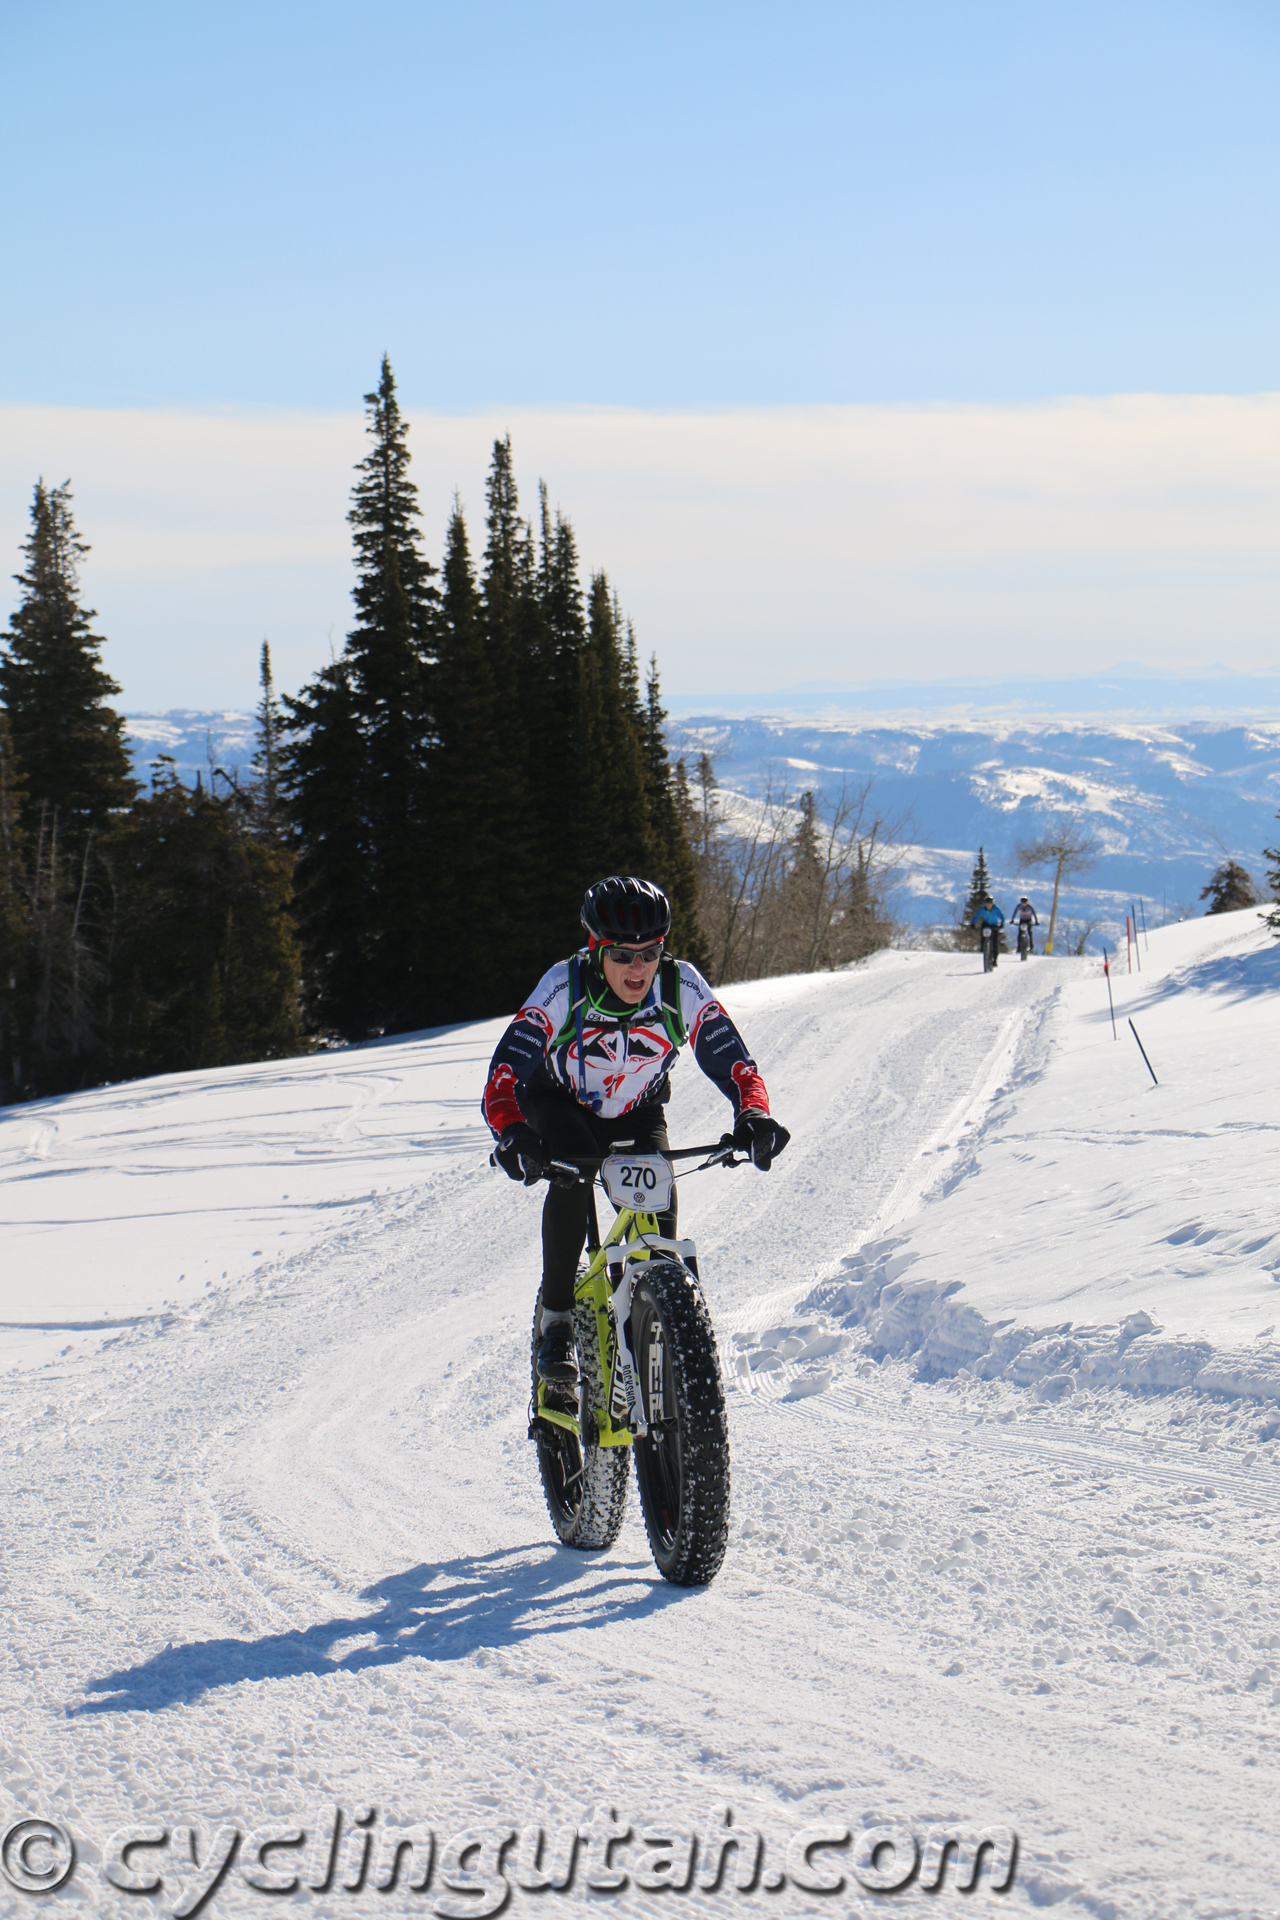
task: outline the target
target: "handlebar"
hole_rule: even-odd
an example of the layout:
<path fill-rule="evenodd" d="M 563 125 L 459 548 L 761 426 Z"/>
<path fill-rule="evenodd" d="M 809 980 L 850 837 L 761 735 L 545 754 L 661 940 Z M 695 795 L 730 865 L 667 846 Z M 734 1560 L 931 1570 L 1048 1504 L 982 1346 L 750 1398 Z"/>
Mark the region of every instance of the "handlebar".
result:
<path fill-rule="evenodd" d="M 591 1182 L 610 1155 L 592 1156 L 560 1155 L 551 1160 L 539 1177 L 552 1183 L 567 1186 Z M 690 1171 L 700 1171 L 715 1165 L 730 1167 L 751 1163 L 747 1154 L 735 1153 L 731 1134 L 724 1134 L 717 1143 L 682 1149 L 668 1149 L 660 1156 L 670 1161 L 697 1159 L 703 1160 L 703 1165 Z M 496 1166 L 496 1157 L 491 1152 L 489 1165 Z"/>

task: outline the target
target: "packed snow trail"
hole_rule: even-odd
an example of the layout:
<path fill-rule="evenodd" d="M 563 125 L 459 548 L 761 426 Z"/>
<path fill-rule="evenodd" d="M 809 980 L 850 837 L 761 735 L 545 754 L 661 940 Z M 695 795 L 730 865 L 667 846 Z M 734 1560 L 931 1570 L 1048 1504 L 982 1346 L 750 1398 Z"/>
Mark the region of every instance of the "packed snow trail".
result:
<path fill-rule="evenodd" d="M 706 1592 L 676 1592 L 655 1575 L 635 1503 L 614 1551 L 580 1556 L 553 1544 L 525 1431 L 529 1315 L 537 1274 L 538 1199 L 490 1172 L 475 1107 L 495 1024 L 288 1066 L 179 1077 L 23 1110 L 0 1120 L 0 1192 L 23 1245 L 56 1257 L 60 1229 L 32 1224 L 29 1139 L 42 1124 L 82 1160 L 64 1176 L 67 1243 L 95 1251 L 95 1312 L 119 1285 L 163 1304 L 163 1275 L 128 1271 L 140 1235 L 123 1208 L 89 1233 L 76 1181 L 104 1189 L 113 1101 L 165 1129 L 165 1102 L 184 1101 L 193 1132 L 240 1089 L 243 1176 L 206 1151 L 149 1174 L 145 1139 L 129 1150 L 146 1218 L 189 1211 L 224 1286 L 3 1381 L 6 1500 L 0 1781 L 10 1813 L 60 1819 L 79 1842 L 81 1865 L 41 1913 L 172 1911 L 177 1878 L 149 1899 L 107 1887 L 97 1851 L 125 1823 L 240 1827 L 376 1808 L 380 1829 L 420 1821 L 445 1838 L 481 1825 L 555 1829 L 609 1805 L 637 1828 L 699 1831 L 718 1808 L 766 1832 L 769 1862 L 812 1824 L 1012 1826 L 1022 1853 L 1002 1910 L 1149 1916 L 1269 1913 L 1280 1642 L 1274 1442 L 1256 1405 L 1183 1390 L 1145 1398 L 1083 1378 L 1058 1400 L 968 1373 L 928 1381 L 892 1350 L 877 1362 L 858 1319 L 803 1305 L 888 1238 L 909 1249 L 945 1221 L 956 1279 L 981 1275 L 993 1221 L 1011 1224 L 1016 1195 L 987 1162 L 1017 1151 L 1009 1119 L 1048 1091 L 1084 1015 L 1063 1005 L 1101 983 L 1074 963 L 1006 966 L 985 980 L 966 955 L 888 955 L 849 975 L 756 984 L 728 996 L 795 1142 L 770 1175 L 705 1173 L 682 1184 L 682 1229 L 695 1234 L 729 1380 L 735 1520 L 725 1569 Z M 314 1161 L 327 1137 L 338 1212 L 292 1223 L 301 1249 L 236 1273 L 241 1178 L 256 1220 L 285 1159 Z M 690 1910 L 866 1913 L 883 1903 L 852 1880 L 844 1895 L 691 1893 Z M 299 1894 L 316 1914 L 435 1911 L 444 1890 Z M 715 1138 L 723 1116 L 685 1062 L 677 1075 L 672 1139 Z M 251 1915 L 270 1907 L 233 1865 L 204 1912 Z M 381 1099 L 333 1131 L 347 1078 L 383 1084 Z M 619 1912 L 662 1912 L 663 1899 L 632 1887 L 612 1897 Z M 917 1883 L 889 1899 L 904 1911 L 949 1911 Z M 597 1901 L 580 1886 L 539 1897 L 551 1912 Z"/>

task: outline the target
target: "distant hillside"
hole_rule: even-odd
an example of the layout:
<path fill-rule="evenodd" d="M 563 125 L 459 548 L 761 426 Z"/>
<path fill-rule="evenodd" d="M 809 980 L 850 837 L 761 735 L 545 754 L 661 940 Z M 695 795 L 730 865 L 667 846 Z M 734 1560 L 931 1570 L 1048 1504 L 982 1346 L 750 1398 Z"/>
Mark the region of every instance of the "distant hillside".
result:
<path fill-rule="evenodd" d="M 878 804 L 887 816 L 910 813 L 915 845 L 904 878 L 903 913 L 916 924 L 946 917 L 967 881 L 978 845 L 984 845 L 1002 906 L 1024 888 L 1047 914 L 1044 880 L 1017 872 L 1013 848 L 1068 814 L 1082 819 L 1105 849 L 1086 886 L 1068 891 L 1064 906 L 1073 919 L 1099 918 L 1114 940 L 1132 900 L 1144 899 L 1149 922 L 1201 911 L 1199 891 L 1225 853 L 1239 860 L 1261 885 L 1266 875 L 1262 847 L 1276 842 L 1280 798 L 1280 722 L 1163 724 L 952 720 L 885 726 L 750 715 L 730 718 L 708 711 L 686 715 L 671 730 L 673 748 L 690 754 L 711 750 L 721 784 L 755 796 L 773 783 L 834 795 L 844 782 L 874 777 Z"/>
<path fill-rule="evenodd" d="M 912 925 L 948 919 L 982 843 L 1005 909 L 1024 887 L 1047 918 L 1048 898 L 1042 879 L 1016 871 L 1013 848 L 1066 814 L 1082 817 L 1103 842 L 1104 854 L 1086 886 L 1066 892 L 1061 910 L 1078 925 L 1095 918 L 1109 944 L 1122 937 L 1128 903 L 1143 899 L 1149 924 L 1201 911 L 1200 888 L 1226 853 L 1264 882 L 1263 846 L 1276 843 L 1280 790 L 1280 721 L 1159 723 L 956 718 L 884 725 L 754 714 L 731 718 L 710 709 L 685 713 L 668 729 L 673 752 L 712 752 L 722 785 L 757 798 L 771 777 L 797 794 L 808 786 L 832 796 L 843 783 L 875 776 L 877 801 L 887 816 L 910 813 L 914 845 L 905 862 L 898 909 Z M 171 754 L 183 779 L 208 778 L 209 766 L 248 769 L 253 753 L 253 717 L 244 712 L 179 710 L 129 717 L 130 744 L 142 778 L 159 752 Z"/>

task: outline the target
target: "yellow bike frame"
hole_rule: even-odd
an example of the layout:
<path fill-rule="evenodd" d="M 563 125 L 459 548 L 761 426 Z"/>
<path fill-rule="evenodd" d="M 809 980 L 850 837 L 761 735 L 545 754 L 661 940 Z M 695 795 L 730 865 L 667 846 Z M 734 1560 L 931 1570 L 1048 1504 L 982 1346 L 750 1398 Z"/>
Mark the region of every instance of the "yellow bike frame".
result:
<path fill-rule="evenodd" d="M 628 1340 L 633 1268 L 656 1252 L 671 1252 L 687 1263 L 697 1259 L 694 1242 L 663 1237 L 656 1215 L 623 1208 L 601 1243 L 596 1227 L 593 1195 L 590 1211 L 590 1260 L 575 1283 L 575 1303 L 594 1306 L 603 1385 L 603 1405 L 594 1410 L 598 1424 L 594 1443 L 602 1447 L 629 1446 L 637 1434 L 647 1432 L 643 1403 Z M 579 1417 L 547 1401 L 545 1383 L 539 1378 L 534 1413 L 537 1418 L 560 1427 L 582 1440 Z"/>

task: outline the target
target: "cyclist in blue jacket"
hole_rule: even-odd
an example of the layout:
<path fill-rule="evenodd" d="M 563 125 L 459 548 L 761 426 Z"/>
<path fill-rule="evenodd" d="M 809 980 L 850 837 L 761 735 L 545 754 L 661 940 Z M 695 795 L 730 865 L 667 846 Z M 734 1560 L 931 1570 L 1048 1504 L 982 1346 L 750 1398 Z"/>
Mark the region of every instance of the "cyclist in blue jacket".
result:
<path fill-rule="evenodd" d="M 985 894 L 981 905 L 972 917 L 970 925 L 979 929 L 983 945 L 984 971 L 994 969 L 998 961 L 1000 938 L 1000 931 L 1005 923 L 1005 917 L 990 894 Z"/>

